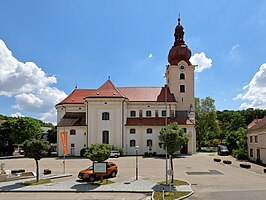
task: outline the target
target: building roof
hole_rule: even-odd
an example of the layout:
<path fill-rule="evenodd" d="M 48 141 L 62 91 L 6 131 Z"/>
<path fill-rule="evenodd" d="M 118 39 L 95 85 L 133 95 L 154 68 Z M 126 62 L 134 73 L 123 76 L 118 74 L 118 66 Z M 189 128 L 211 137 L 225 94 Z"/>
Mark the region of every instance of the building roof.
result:
<path fill-rule="evenodd" d="M 163 126 L 166 124 L 165 119 L 164 117 L 152 118 L 142 117 L 144 118 L 127 118 L 126 126 Z M 167 123 L 177 122 L 180 125 L 193 125 L 195 124 L 188 119 L 184 116 L 182 115 L 176 118 L 167 118 Z"/>
<path fill-rule="evenodd" d="M 124 98 L 130 100 L 128 101 L 141 102 L 164 102 L 165 100 L 165 87 L 117 87 L 109 80 L 107 80 L 102 86 L 97 89 L 76 89 L 67 97 L 58 104 L 56 105 L 65 104 L 75 104 L 79 103 L 83 104 L 84 102 L 84 98 Z M 169 88 L 167 88 L 167 101 L 170 102 L 174 102 L 176 101 L 173 94 L 171 94 Z"/>
<path fill-rule="evenodd" d="M 248 126 L 248 131 L 263 129 L 266 129 L 266 117 L 265 115 L 263 119 L 256 119 L 251 122 Z"/>
<path fill-rule="evenodd" d="M 66 112 L 62 119 L 61 119 L 57 125 L 58 127 L 71 126 L 86 126 L 86 113 L 84 112 Z"/>
<path fill-rule="evenodd" d="M 117 88 L 130 100 L 128 101 L 147 101 L 160 102 L 164 102 L 165 100 L 165 87 L 119 87 L 121 88 Z M 167 101 L 170 102 L 175 102 L 175 99 L 173 94 L 171 94 L 169 88 L 167 88 Z"/>

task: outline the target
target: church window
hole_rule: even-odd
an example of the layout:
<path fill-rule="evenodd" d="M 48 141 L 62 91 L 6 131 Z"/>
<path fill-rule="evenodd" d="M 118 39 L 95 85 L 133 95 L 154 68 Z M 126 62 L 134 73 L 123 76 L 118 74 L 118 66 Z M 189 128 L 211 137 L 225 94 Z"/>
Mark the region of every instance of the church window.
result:
<path fill-rule="evenodd" d="M 185 92 L 185 85 L 180 85 L 180 92 L 183 93 Z"/>
<path fill-rule="evenodd" d="M 130 117 L 136 117 L 136 111 L 132 110 L 131 112 L 130 110 Z"/>
<path fill-rule="evenodd" d="M 151 111 L 149 110 L 147 111 L 146 112 L 146 117 L 151 117 Z"/>
<path fill-rule="evenodd" d="M 103 131 L 102 134 L 102 143 L 105 144 L 109 144 L 109 131 Z"/>
<path fill-rule="evenodd" d="M 180 79 L 185 79 L 185 74 L 183 73 L 180 74 Z"/>
<path fill-rule="evenodd" d="M 70 130 L 70 135 L 76 135 L 76 130 Z"/>
<path fill-rule="evenodd" d="M 130 129 L 130 134 L 135 134 L 136 133 L 136 129 L 132 129 L 134 128 Z"/>
<path fill-rule="evenodd" d="M 148 140 L 147 141 L 147 147 L 152 147 L 152 140 L 150 139 Z"/>
<path fill-rule="evenodd" d="M 147 129 L 147 134 L 152 134 L 152 129 L 150 128 Z"/>
<path fill-rule="evenodd" d="M 166 115 L 166 110 L 162 110 L 162 117 L 165 117 Z"/>
<path fill-rule="evenodd" d="M 136 141 L 134 140 L 130 140 L 130 147 L 135 147 L 136 145 Z"/>
<path fill-rule="evenodd" d="M 102 120 L 109 120 L 109 113 L 107 112 L 103 112 L 102 115 Z"/>

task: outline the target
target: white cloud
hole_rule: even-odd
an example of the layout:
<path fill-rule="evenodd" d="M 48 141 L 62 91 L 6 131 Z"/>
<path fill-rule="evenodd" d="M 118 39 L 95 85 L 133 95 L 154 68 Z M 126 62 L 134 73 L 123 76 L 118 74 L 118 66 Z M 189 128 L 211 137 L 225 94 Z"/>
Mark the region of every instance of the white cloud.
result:
<path fill-rule="evenodd" d="M 241 46 L 238 44 L 237 44 L 233 46 L 232 47 L 229 52 L 230 56 L 235 57 L 237 52 L 236 53 L 237 49 Z"/>
<path fill-rule="evenodd" d="M 253 77 L 249 84 L 248 85 L 243 87 L 244 92 L 242 93 L 244 94 L 239 94 L 234 98 L 232 99 L 237 100 L 239 100 L 246 101 L 241 104 L 240 109 L 254 108 L 258 108 L 265 109 L 266 107 L 266 63 L 263 63 L 260 68 Z"/>
<path fill-rule="evenodd" d="M 148 59 L 150 59 L 154 56 L 153 55 L 151 52 L 148 56 Z"/>
<path fill-rule="evenodd" d="M 11 117 L 23 117 L 23 115 L 19 112 L 15 112 L 17 113 L 11 114 Z"/>
<path fill-rule="evenodd" d="M 0 38 L 0 95 L 5 96 L 11 97 L 15 97 L 16 101 L 16 105 L 12 106 L 12 107 L 21 111 L 24 111 L 36 114 L 40 118 L 46 119 L 51 112 L 55 115 L 54 106 L 67 96 L 64 91 L 62 91 L 54 87 L 49 86 L 57 82 L 57 81 L 55 76 L 49 76 L 39 67 L 35 63 L 31 62 L 22 63 L 15 58 L 2 40 Z M 56 117 L 52 117 L 50 116 L 49 119 L 55 119 Z M 54 121 L 48 121 L 51 122 L 56 122 Z"/>
<path fill-rule="evenodd" d="M 210 69 L 212 66 L 212 59 L 206 57 L 205 53 L 203 52 L 199 53 L 195 53 L 192 57 L 191 55 L 190 61 L 193 65 L 197 65 L 195 69 L 195 71 L 199 73 L 206 69 Z"/>

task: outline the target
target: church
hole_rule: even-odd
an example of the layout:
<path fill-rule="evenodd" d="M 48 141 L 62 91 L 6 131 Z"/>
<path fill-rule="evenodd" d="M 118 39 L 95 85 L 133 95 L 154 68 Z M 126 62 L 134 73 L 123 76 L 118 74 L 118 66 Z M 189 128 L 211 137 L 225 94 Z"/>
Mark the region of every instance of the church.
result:
<path fill-rule="evenodd" d="M 190 63 L 191 52 L 184 40 L 184 29 L 180 22 L 180 18 L 178 18 L 178 24 L 175 29 L 174 36 L 174 43 L 169 52 L 165 75 L 166 79 L 166 85 L 159 87 L 116 87 L 114 83 L 109 79 L 96 89 L 76 89 L 67 97 L 56 105 L 57 113 L 57 149 L 59 157 L 63 155 L 63 148 L 60 133 L 64 132 L 66 135 L 68 154 L 75 156 L 80 156 L 80 150 L 85 147 L 90 147 L 91 144 L 102 143 L 109 144 L 123 149 L 124 155 L 136 155 L 136 146 L 140 155 L 151 154 L 156 155 L 165 154 L 165 151 L 159 147 L 159 141 L 158 136 L 161 129 L 171 122 L 177 122 L 189 138 L 188 144 L 179 153 L 192 154 L 196 152 L 195 112 L 194 89 L 194 72 L 195 66 Z"/>

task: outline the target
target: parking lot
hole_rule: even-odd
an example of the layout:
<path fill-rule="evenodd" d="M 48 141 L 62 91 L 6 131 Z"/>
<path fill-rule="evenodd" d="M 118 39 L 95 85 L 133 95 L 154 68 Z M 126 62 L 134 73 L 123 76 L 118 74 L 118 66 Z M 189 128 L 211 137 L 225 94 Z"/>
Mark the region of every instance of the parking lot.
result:
<path fill-rule="evenodd" d="M 263 167 L 252 164 L 252 169 L 244 169 L 239 167 L 240 162 L 229 156 L 218 156 L 215 154 L 206 154 L 200 153 L 192 156 L 182 156 L 174 159 L 174 172 L 175 178 L 190 182 L 195 193 L 187 199 L 198 199 L 257 199 L 255 200 L 265 199 L 266 189 L 266 176 L 263 171 Z M 139 169 L 139 179 L 141 179 L 155 182 L 165 180 L 165 158 L 138 157 Z M 136 157 L 128 157 L 112 158 L 108 160 L 115 162 L 119 167 L 119 171 L 117 177 L 112 179 L 115 182 L 121 182 L 135 179 Z M 72 177 L 57 180 L 55 181 L 76 180 L 78 172 L 92 164 L 90 160 L 83 158 L 66 158 L 66 172 L 71 173 Z M 22 158 L 18 159 L 0 160 L 5 163 L 5 169 L 24 169 L 27 171 L 35 171 L 35 163 L 33 159 Z M 63 159 L 59 158 L 48 158 L 40 160 L 40 168 L 41 172 L 47 168 L 51 169 L 53 174 L 63 173 Z M 231 160 L 232 164 L 230 165 L 214 162 L 213 159 L 218 157 L 224 160 Z"/>

